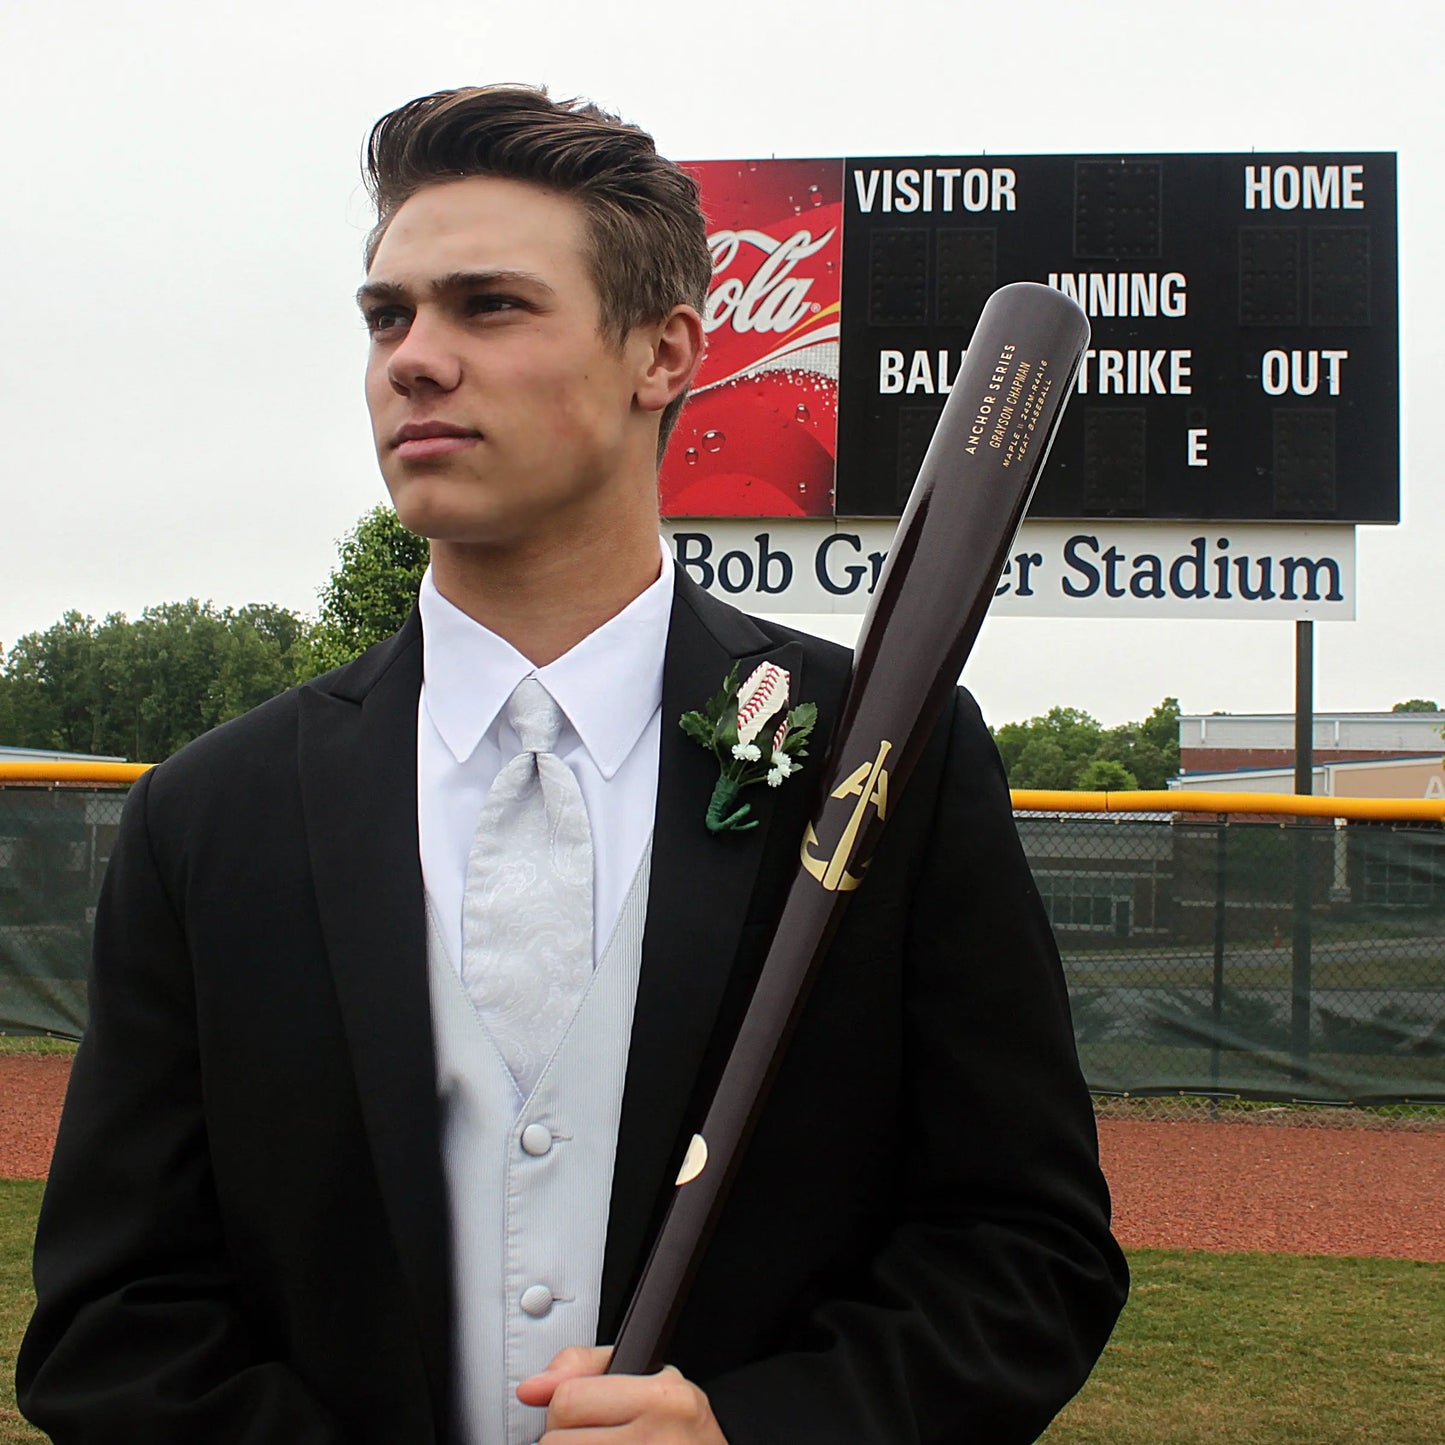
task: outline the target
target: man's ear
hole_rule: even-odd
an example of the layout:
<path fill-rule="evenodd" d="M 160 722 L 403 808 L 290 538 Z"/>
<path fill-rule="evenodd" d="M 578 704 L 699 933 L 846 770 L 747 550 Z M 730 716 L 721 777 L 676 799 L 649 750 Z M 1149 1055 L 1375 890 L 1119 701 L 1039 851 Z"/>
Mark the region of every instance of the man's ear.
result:
<path fill-rule="evenodd" d="M 706 345 L 702 322 L 695 309 L 686 305 L 677 305 L 666 318 L 649 332 L 650 351 L 643 360 L 644 369 L 636 393 L 636 401 L 643 410 L 661 412 L 690 385 L 704 357 Z"/>

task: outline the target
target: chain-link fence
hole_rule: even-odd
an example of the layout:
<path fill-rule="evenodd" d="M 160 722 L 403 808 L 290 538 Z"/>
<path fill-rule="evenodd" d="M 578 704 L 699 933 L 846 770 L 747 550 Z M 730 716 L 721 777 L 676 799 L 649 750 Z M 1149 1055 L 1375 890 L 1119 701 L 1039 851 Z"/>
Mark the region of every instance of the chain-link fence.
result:
<path fill-rule="evenodd" d="M 1139 817 L 1023 813 L 1017 821 L 1063 954 L 1081 1059 L 1092 1090 L 1120 1101 L 1113 1109 L 1137 1110 L 1139 1097 L 1194 1096 L 1209 1113 L 1235 1098 L 1233 1117 L 1267 1114 L 1262 1105 L 1306 1101 L 1338 1107 L 1416 1110 L 1427 1119 L 1445 1107 L 1445 831 L 1438 824 L 1315 819 L 1253 820 L 1238 814 Z M 1178 1099 L 1151 1107 L 1155 1116 L 1179 1112 Z"/>
<path fill-rule="evenodd" d="M 78 1040 L 86 1020 L 85 978 L 96 899 L 118 825 L 125 796 L 125 786 L 0 786 L 0 1033 L 46 1034 Z"/>
<path fill-rule="evenodd" d="M 1083 1068 L 1102 1110 L 1171 1117 L 1187 1112 L 1276 1121 L 1296 1100 L 1322 1106 L 1308 1117 L 1343 1123 L 1404 1116 L 1445 1124 L 1445 829 L 1437 822 L 1379 822 L 1322 818 L 1257 819 L 1241 813 L 1144 815 L 1021 811 L 1018 825 L 1063 954 Z M 0 786 L 0 1032 L 80 1037 L 85 1021 L 85 976 L 94 906 L 124 801 L 124 786 L 53 784 Z"/>

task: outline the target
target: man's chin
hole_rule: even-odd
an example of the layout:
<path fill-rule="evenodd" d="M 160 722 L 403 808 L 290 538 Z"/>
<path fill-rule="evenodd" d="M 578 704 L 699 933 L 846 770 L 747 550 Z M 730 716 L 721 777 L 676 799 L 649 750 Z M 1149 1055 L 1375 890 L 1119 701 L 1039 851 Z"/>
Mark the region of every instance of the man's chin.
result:
<path fill-rule="evenodd" d="M 434 506 L 396 505 L 398 519 L 406 529 L 428 540 L 434 548 L 481 549 L 509 548 L 525 544 L 527 539 L 526 527 L 518 520 L 499 517 L 481 517 L 474 514 L 460 514 L 454 509 Z"/>
<path fill-rule="evenodd" d="M 457 505 L 462 499 L 447 493 L 453 489 L 412 482 L 392 487 L 388 478 L 393 506 L 403 527 L 435 544 L 480 545 L 497 545 L 508 530 L 503 518 L 480 515 L 475 494 L 465 499 L 471 505 Z"/>

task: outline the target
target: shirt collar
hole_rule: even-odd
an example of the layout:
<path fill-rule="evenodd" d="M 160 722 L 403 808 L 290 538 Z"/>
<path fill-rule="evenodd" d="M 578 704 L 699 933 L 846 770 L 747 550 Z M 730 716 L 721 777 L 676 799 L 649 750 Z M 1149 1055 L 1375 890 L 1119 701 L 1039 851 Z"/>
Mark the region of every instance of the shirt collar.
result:
<path fill-rule="evenodd" d="M 443 742 L 459 764 L 469 759 L 522 678 L 535 674 L 553 696 L 603 777 L 609 780 L 631 752 L 660 703 L 664 656 L 674 588 L 674 568 L 664 548 L 659 578 L 626 607 L 553 662 L 540 669 L 500 637 L 458 609 L 438 592 L 429 566 L 424 576 L 418 602 L 423 631 L 424 705 Z"/>

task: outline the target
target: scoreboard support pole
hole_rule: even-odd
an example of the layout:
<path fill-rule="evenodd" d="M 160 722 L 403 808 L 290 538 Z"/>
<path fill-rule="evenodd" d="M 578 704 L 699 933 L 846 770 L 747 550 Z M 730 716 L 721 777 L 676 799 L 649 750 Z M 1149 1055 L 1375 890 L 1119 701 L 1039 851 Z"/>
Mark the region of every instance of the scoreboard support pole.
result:
<path fill-rule="evenodd" d="M 1294 892 L 1292 945 L 1290 1050 L 1295 1073 L 1302 1078 L 1310 1057 L 1310 1025 L 1312 982 L 1312 915 L 1311 847 L 1314 829 L 1303 819 L 1294 825 Z M 1313 791 L 1313 621 L 1300 619 L 1295 625 L 1296 656 L 1295 721 L 1295 794 L 1308 797 Z"/>

